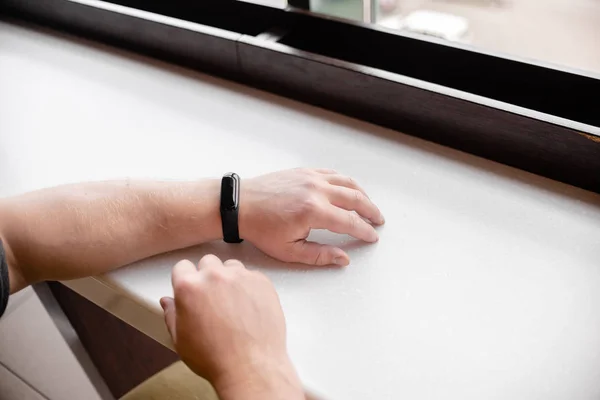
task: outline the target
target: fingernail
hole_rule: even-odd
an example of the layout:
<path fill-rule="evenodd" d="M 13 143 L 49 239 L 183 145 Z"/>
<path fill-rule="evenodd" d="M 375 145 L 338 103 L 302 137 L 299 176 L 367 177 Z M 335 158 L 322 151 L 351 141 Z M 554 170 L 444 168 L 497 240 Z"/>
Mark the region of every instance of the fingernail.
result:
<path fill-rule="evenodd" d="M 166 300 L 163 298 L 161 298 L 159 302 L 161 306 L 164 312 L 166 309 Z"/>

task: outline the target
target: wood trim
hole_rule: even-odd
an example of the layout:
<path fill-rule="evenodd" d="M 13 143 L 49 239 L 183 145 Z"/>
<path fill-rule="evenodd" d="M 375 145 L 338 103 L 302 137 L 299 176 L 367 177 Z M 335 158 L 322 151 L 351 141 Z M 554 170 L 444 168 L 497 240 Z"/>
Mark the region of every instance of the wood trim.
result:
<path fill-rule="evenodd" d="M 560 181 L 600 193 L 600 127 L 593 125 L 600 121 L 596 110 L 600 109 L 600 78 L 470 50 L 456 46 L 421 40 L 357 24 L 349 24 L 300 12 L 278 10 L 235 1 L 209 2 L 191 6 L 181 0 L 166 3 L 157 1 L 123 0 L 102 1 L 98 0 L 3 0 L 4 12 L 23 18 L 221 76 L 400 131 Z M 410 52 L 415 60 L 428 60 L 433 65 L 454 62 L 452 68 L 438 70 L 421 61 L 403 63 L 369 49 L 381 41 Z M 492 73 L 506 71 L 511 73 L 490 84 L 486 68 Z M 351 43 L 337 46 L 342 38 L 349 38 Z M 143 12 L 122 4 L 143 7 Z M 250 12 L 254 18 L 244 18 L 243 12 Z M 570 98 L 571 89 L 580 91 Z M 324 33 L 322 41 L 314 32 Z"/>

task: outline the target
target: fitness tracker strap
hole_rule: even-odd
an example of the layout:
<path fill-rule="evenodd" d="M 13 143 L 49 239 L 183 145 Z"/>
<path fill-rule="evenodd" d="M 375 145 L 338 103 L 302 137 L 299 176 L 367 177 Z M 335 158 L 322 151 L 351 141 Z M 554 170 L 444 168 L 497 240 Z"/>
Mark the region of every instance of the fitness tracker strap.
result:
<path fill-rule="evenodd" d="M 244 240 L 239 237 L 238 218 L 240 187 L 240 177 L 234 173 L 228 173 L 223 176 L 221 184 L 221 189 L 220 210 L 222 222 L 222 226 L 224 241 L 228 243 L 239 243 Z"/>

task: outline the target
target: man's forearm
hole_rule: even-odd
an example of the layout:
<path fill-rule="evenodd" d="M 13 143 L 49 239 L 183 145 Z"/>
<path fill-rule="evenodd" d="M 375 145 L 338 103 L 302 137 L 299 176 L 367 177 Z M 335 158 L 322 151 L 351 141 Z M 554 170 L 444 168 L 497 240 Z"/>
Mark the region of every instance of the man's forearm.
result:
<path fill-rule="evenodd" d="M 219 193 L 220 187 L 218 179 L 192 182 L 122 181 L 76 184 L 47 189 L 0 200 L 0 235 L 7 253 L 12 294 L 31 283 L 44 280 L 61 280 L 99 274 L 153 255 L 217 239 L 222 236 L 219 212 Z"/>

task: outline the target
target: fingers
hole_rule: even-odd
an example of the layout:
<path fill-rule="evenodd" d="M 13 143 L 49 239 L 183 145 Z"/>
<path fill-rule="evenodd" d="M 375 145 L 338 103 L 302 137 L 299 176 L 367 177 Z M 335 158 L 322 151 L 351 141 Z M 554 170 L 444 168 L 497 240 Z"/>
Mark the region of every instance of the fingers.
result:
<path fill-rule="evenodd" d="M 324 177 L 326 181 L 332 185 L 344 187 L 360 191 L 364 196 L 368 197 L 366 191 L 360 186 L 358 184 L 353 178 L 346 176 L 338 174 L 331 174 Z"/>
<path fill-rule="evenodd" d="M 217 256 L 210 254 L 204 256 L 199 262 L 197 268 L 190 260 L 183 260 L 177 263 L 173 268 L 172 277 L 173 284 L 175 287 L 176 282 L 186 278 L 193 274 L 196 274 L 208 268 L 220 267 L 224 266 L 229 267 L 240 267 L 245 268 L 241 262 L 237 260 L 227 260 L 224 264 Z"/>
<path fill-rule="evenodd" d="M 356 211 L 361 216 L 376 224 L 380 225 L 384 223 L 384 219 L 378 207 L 367 197 L 360 191 L 355 189 L 351 189 L 346 187 L 332 185 L 328 190 L 328 196 L 331 203 L 335 206 L 351 211 Z"/>
<path fill-rule="evenodd" d="M 378 235 L 373 226 L 368 223 L 361 218 L 354 212 L 341 209 L 332 205 L 328 205 L 322 212 L 315 216 L 313 224 L 313 228 L 320 229 L 326 229 L 339 234 L 347 234 L 355 238 L 368 242 L 376 242 L 378 239 Z"/>
<path fill-rule="evenodd" d="M 223 266 L 223 263 L 217 256 L 210 254 L 201 258 L 198 265 L 198 269 L 201 271 L 204 269 L 212 267 L 219 267 Z"/>
<path fill-rule="evenodd" d="M 176 342 L 176 327 L 175 329 L 176 317 L 175 306 L 174 299 L 170 297 L 164 297 L 160 299 L 160 304 L 163 309 L 164 313 L 165 324 L 166 324 L 168 331 L 174 343 Z"/>
<path fill-rule="evenodd" d="M 172 273 L 172 284 L 175 288 L 179 282 L 185 279 L 191 275 L 196 274 L 198 271 L 195 265 L 191 261 L 187 260 L 182 260 L 177 263 L 174 267 Z"/>
<path fill-rule="evenodd" d="M 189 299 L 197 294 L 197 283 L 203 272 L 211 275 L 211 269 L 226 266 L 230 268 L 244 268 L 243 264 L 237 260 L 227 260 L 224 265 L 219 258 L 213 255 L 206 255 L 200 261 L 197 268 L 190 260 L 182 260 L 175 265 L 172 272 L 172 283 L 176 297 L 180 302 L 183 297 L 183 304 L 185 304 L 186 298 Z M 162 309 L 163 307 L 165 323 L 174 343 L 176 342 L 176 304 L 175 299 L 168 297 L 163 297 L 160 301 Z"/>
<path fill-rule="evenodd" d="M 241 261 L 233 259 L 231 259 L 226 261 L 222 264 L 226 267 L 233 268 L 245 268 L 245 267 Z"/>
<path fill-rule="evenodd" d="M 316 172 L 322 174 L 329 175 L 334 174 L 338 174 L 336 170 L 324 168 L 318 168 L 313 170 Z"/>
<path fill-rule="evenodd" d="M 304 240 L 301 240 L 297 242 L 296 241 L 293 253 L 294 262 L 299 262 L 305 264 L 320 266 L 332 265 L 345 266 L 349 265 L 349 256 L 342 250 L 333 246 L 321 244 Z"/>

